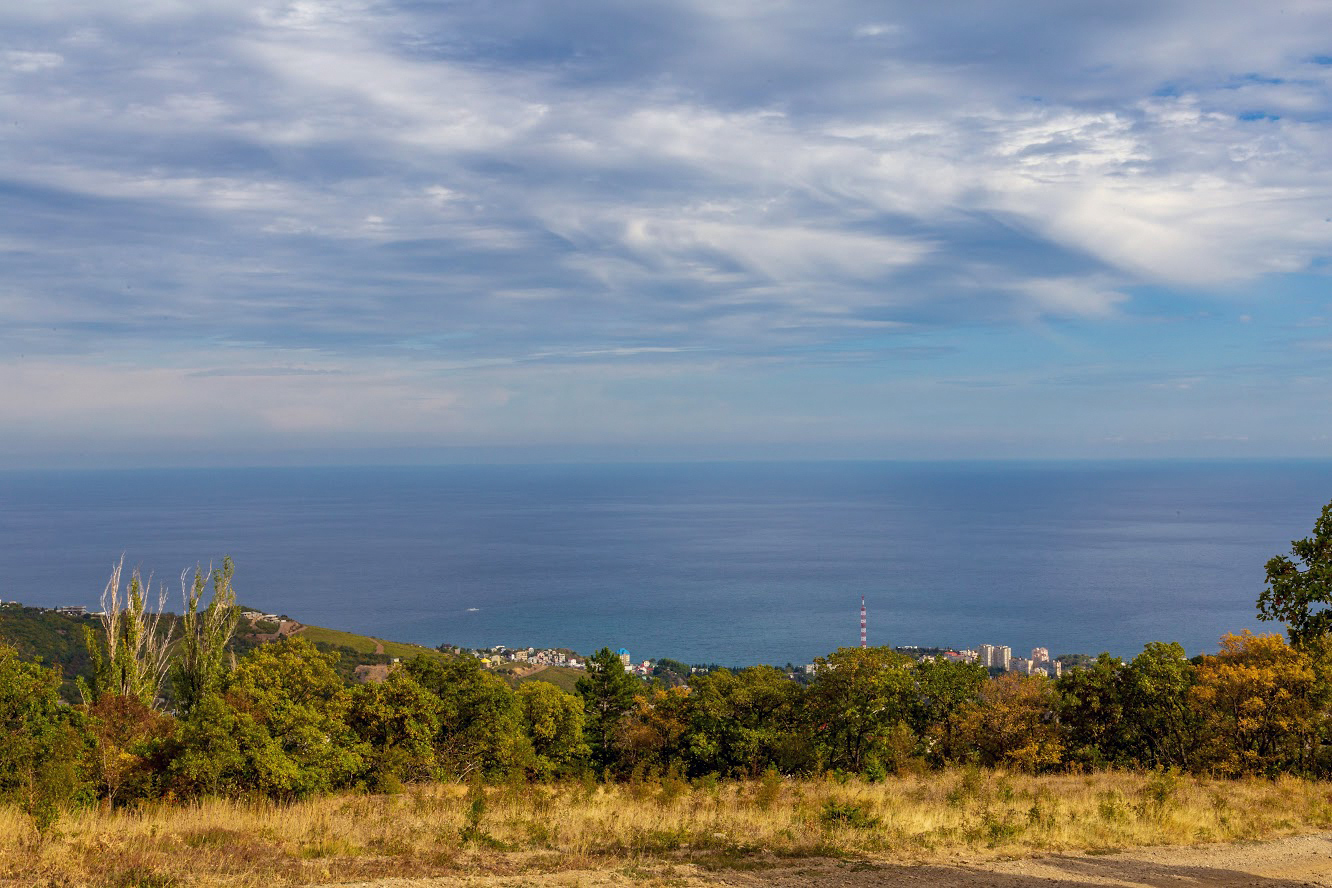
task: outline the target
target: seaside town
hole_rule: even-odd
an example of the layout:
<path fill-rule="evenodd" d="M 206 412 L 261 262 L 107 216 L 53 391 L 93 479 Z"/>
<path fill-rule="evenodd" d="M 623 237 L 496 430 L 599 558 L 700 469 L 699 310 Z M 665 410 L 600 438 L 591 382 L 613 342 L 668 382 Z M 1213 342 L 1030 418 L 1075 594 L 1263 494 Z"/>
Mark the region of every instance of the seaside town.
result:
<path fill-rule="evenodd" d="M 1059 678 L 1063 671 L 1063 663 L 1052 658 L 1047 647 L 1032 648 L 1029 658 L 1014 656 L 1010 645 L 979 644 L 978 649 L 924 648 L 915 645 L 895 647 L 894 651 L 918 661 L 943 659 L 954 662 L 980 663 L 993 675 L 1008 672 Z M 570 650 L 562 649 L 510 649 L 502 644 L 487 649 L 466 651 L 480 659 L 487 668 L 495 669 L 505 664 L 529 665 L 536 668 L 547 666 L 561 666 L 578 669 L 585 667 Z M 620 648 L 616 652 L 626 671 L 643 678 L 661 677 L 664 666 L 677 674 L 707 672 L 713 667 L 696 665 L 686 667 L 674 660 L 657 662 L 649 659 L 634 663 L 628 649 Z M 791 679 L 814 675 L 820 667 L 816 662 L 799 667 L 787 663 L 786 671 Z M 867 647 L 867 614 L 865 597 L 860 601 L 860 647 Z"/>
<path fill-rule="evenodd" d="M 1046 647 L 1033 648 L 1028 657 L 1014 656 L 1012 648 L 1006 645 L 980 644 L 977 649 L 925 648 L 914 646 L 895 647 L 894 651 L 918 661 L 944 659 L 954 662 L 979 663 L 995 674 L 1009 672 L 1058 678 L 1063 674 L 1063 662 L 1052 658 Z M 495 669 L 508 665 L 535 667 L 555 666 L 577 669 L 585 669 L 585 661 L 569 649 L 509 648 L 504 645 L 497 645 L 490 648 L 478 649 L 453 648 L 454 652 L 476 656 L 486 668 Z M 627 649 L 621 648 L 615 651 L 627 671 L 648 680 L 661 672 L 662 661 L 647 659 L 635 662 Z M 792 678 L 802 675 L 814 675 L 818 670 L 818 664 L 811 663 L 797 667 L 787 666 Z M 691 673 L 708 672 L 713 666 L 693 665 L 688 667 Z"/>

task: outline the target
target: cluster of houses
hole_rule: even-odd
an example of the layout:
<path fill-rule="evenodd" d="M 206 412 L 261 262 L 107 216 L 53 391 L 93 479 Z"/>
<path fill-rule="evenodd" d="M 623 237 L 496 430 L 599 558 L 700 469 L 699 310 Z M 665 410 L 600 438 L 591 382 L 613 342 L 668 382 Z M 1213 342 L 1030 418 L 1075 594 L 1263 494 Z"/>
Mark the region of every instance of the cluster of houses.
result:
<path fill-rule="evenodd" d="M 556 666 L 577 669 L 586 669 L 586 661 L 570 650 L 563 649 L 509 648 L 503 645 L 497 645 L 490 648 L 469 650 L 455 647 L 454 652 L 478 657 L 486 668 L 495 669 L 508 664 L 524 667 Z M 647 659 L 637 663 L 633 662 L 628 649 L 621 648 L 615 652 L 627 672 L 645 678 L 652 677 L 656 663 Z"/>
<path fill-rule="evenodd" d="M 655 663 L 649 660 L 645 660 L 636 664 L 632 662 L 628 650 L 621 648 L 616 652 L 625 668 L 627 672 L 646 679 L 651 677 L 654 673 Z"/>
<path fill-rule="evenodd" d="M 263 621 L 266 622 L 276 622 L 281 623 L 284 619 L 281 615 L 273 614 L 266 614 L 253 610 L 243 609 L 240 614 L 252 623 Z"/>
<path fill-rule="evenodd" d="M 476 657 L 488 668 L 496 668 L 507 663 L 530 666 L 557 666 L 578 669 L 584 669 L 586 663 L 573 652 L 566 649 L 537 649 L 532 647 L 511 649 L 503 645 L 497 645 L 490 648 L 466 650 L 459 648 L 453 650 L 458 653 L 465 653 Z"/>
<path fill-rule="evenodd" d="M 1010 672 L 1059 678 L 1062 674 L 1064 664 L 1052 658 L 1047 647 L 1033 648 L 1029 657 L 1015 657 L 1010 646 L 983 644 L 977 649 L 923 649 L 913 646 L 896 649 L 916 659 L 932 659 L 936 657 L 956 662 L 979 663 L 991 671 Z M 454 648 L 455 653 L 476 655 L 487 668 L 495 669 L 507 664 L 523 666 L 560 666 L 584 670 L 587 664 L 571 651 L 564 649 L 508 648 L 501 644 L 491 648 L 471 650 Z M 627 672 L 646 679 L 653 677 L 656 664 L 653 660 L 633 661 L 628 650 L 621 647 L 616 653 Z M 807 679 L 818 672 L 817 664 L 808 664 L 790 673 L 791 678 L 798 679 L 802 671 Z M 691 672 L 708 671 L 701 667 L 692 667 Z"/>

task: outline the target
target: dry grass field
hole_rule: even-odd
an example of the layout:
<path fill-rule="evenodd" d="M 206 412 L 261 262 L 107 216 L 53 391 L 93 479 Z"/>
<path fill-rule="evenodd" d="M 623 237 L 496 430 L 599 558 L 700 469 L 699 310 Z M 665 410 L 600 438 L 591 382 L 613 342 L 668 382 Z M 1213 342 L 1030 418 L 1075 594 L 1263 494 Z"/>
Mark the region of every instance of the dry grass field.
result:
<path fill-rule="evenodd" d="M 68 813 L 43 837 L 18 810 L 0 808 L 0 885 L 117 888 L 166 888 L 189 885 L 278 886 L 378 881 L 391 878 L 513 876 L 542 881 L 571 871 L 660 872 L 664 864 L 690 865 L 691 871 L 738 872 L 780 866 L 805 858 L 933 864 L 1059 852 L 1097 853 L 1149 845 L 1202 843 L 1292 835 L 1332 826 L 1332 785 L 1292 779 L 1223 781 L 1150 774 L 1108 773 L 1035 777 L 971 769 L 893 778 L 878 784 L 827 779 L 731 782 L 659 780 L 612 786 L 589 784 L 412 787 L 395 795 L 340 795 L 289 805 L 219 801 L 153 806 L 138 811 L 77 811 Z"/>

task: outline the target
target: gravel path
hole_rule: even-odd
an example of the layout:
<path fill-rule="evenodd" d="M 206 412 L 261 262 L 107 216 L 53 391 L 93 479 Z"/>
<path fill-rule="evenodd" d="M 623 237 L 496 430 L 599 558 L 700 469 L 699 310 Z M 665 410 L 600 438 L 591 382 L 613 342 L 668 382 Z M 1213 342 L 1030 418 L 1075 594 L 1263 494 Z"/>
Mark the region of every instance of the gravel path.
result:
<path fill-rule="evenodd" d="M 1080 855 L 1052 855 L 1018 860 L 961 862 L 947 865 L 910 865 L 864 861 L 804 860 L 751 869 L 725 869 L 711 872 L 690 864 L 639 863 L 588 870 L 512 875 L 473 875 L 439 879 L 392 879 L 345 888 L 443 888 L 454 885 L 481 888 L 524 888 L 537 885 L 564 888 L 598 888 L 629 885 L 693 888 L 724 885 L 733 888 L 880 888 L 1094 888 L 1214 888 L 1296 888 L 1300 886 L 1332 886 L 1332 836 L 1332 832 L 1270 841 L 1184 848 L 1156 847 L 1110 854 Z"/>

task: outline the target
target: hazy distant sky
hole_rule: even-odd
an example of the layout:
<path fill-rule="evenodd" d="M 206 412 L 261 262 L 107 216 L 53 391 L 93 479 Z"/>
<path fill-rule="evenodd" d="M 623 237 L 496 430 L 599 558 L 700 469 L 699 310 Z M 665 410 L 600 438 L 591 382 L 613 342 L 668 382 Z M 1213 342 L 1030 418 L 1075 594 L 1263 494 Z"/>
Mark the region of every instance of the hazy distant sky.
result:
<path fill-rule="evenodd" d="M 1332 437 L 1332 3 L 1304 2 L 816 2 L 296 2 L 8 0 L 0 11 L 0 465 L 425 461 L 450 458 L 1327 456 Z"/>

